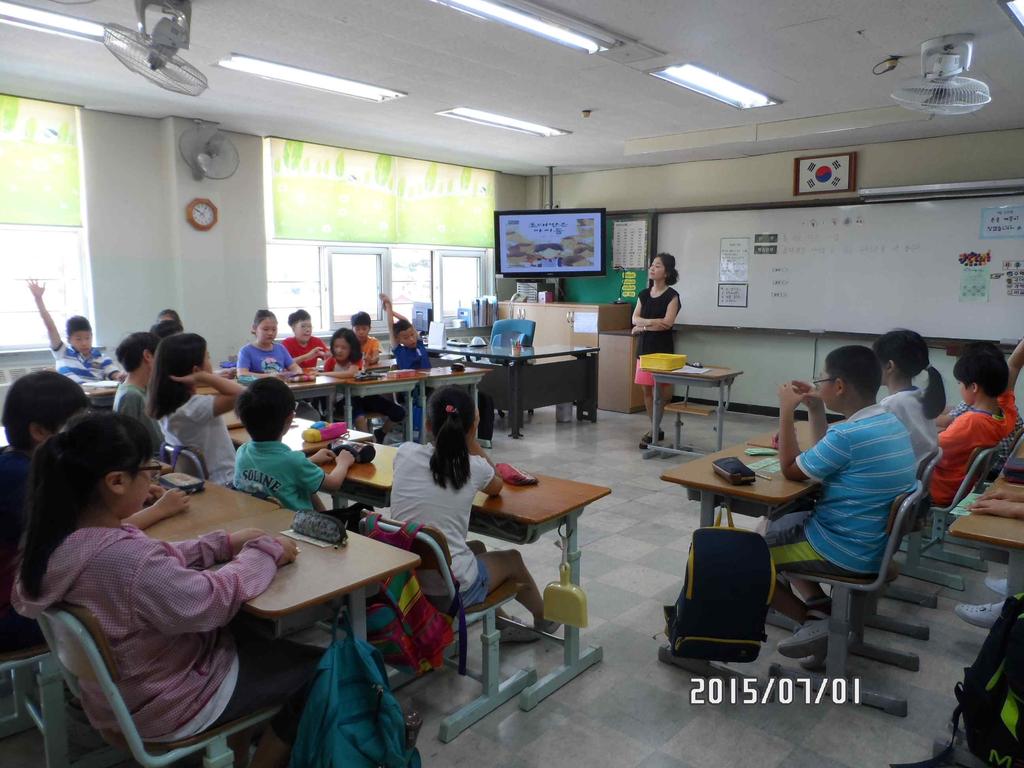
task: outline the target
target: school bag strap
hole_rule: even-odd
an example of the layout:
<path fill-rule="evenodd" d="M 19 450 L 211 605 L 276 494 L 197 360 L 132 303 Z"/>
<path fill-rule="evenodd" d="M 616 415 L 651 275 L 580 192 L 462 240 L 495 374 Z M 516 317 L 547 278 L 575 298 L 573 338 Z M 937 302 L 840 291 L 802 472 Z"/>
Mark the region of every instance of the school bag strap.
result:
<path fill-rule="evenodd" d="M 962 710 L 959 705 L 954 711 L 952 718 L 952 731 L 949 743 L 940 753 L 928 759 L 913 763 L 890 764 L 890 768 L 938 768 L 954 764 L 953 757 L 956 739 L 959 732 Z M 956 687 L 958 695 L 962 692 L 962 686 L 958 683 Z"/>

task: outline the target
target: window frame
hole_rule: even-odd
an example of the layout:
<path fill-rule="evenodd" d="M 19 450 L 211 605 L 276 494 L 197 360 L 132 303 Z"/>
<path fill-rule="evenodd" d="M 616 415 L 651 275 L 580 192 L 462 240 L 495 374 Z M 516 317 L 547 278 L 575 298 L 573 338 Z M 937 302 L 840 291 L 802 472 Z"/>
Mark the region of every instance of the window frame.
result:
<path fill-rule="evenodd" d="M 91 266 L 89 256 L 88 240 L 85 225 L 79 226 L 0 223 L 0 231 L 9 231 L 13 230 L 43 232 L 75 232 L 77 237 L 77 257 L 81 277 L 82 299 L 82 314 L 92 320 L 94 313 Z M 0 354 L 34 352 L 50 352 L 50 347 L 47 341 L 41 346 L 31 343 L 8 345 L 0 345 Z M 53 306 L 47 305 L 47 309 L 53 314 L 66 314 L 65 307 L 59 309 Z M 94 327 L 94 346 L 101 348 L 105 347 L 96 336 Z M 42 325 L 42 320 L 37 317 L 35 321 Z M 58 323 L 58 331 L 62 331 Z"/>
<path fill-rule="evenodd" d="M 478 262 L 477 267 L 477 296 L 485 295 L 488 282 L 488 265 L 490 261 L 488 257 L 489 250 L 481 248 L 461 248 L 445 247 L 432 250 L 433 270 L 433 299 L 434 307 L 440 310 L 440 318 L 435 311 L 435 320 L 444 320 L 450 318 L 456 318 L 458 315 L 444 315 L 444 295 L 443 264 L 444 258 L 457 258 L 474 259 Z"/>
<path fill-rule="evenodd" d="M 478 260 L 478 295 L 488 294 L 487 287 L 493 284 L 493 250 L 486 248 L 425 245 L 412 243 L 364 244 L 345 242 L 268 238 L 267 245 L 303 245 L 317 248 L 319 252 L 319 276 L 321 296 L 321 314 L 319 327 L 314 329 L 314 333 L 330 334 L 340 327 L 349 327 L 349 323 L 345 321 L 334 323 L 334 301 L 331 289 L 333 281 L 333 255 L 375 253 L 378 257 L 378 283 L 381 292 L 392 295 L 392 249 L 416 249 L 428 251 L 431 255 L 431 298 L 433 305 L 443 311 L 442 263 L 445 257 L 472 258 Z M 371 333 L 382 334 L 387 332 L 387 324 L 374 295 L 372 308 L 368 307 L 372 320 Z"/>

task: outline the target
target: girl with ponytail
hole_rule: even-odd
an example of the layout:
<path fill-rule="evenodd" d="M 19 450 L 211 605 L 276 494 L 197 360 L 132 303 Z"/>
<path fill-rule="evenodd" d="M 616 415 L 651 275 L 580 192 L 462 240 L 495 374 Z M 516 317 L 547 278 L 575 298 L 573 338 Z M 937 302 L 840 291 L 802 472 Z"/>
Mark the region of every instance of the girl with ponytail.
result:
<path fill-rule="evenodd" d="M 61 602 L 84 608 L 94 616 L 109 644 L 120 678 L 117 685 L 142 738 L 149 741 L 181 740 L 268 707 L 280 706 L 258 748 L 252 765 L 285 765 L 296 733 L 308 682 L 313 678 L 321 653 L 319 649 L 264 639 L 231 622 L 243 603 L 264 592 L 280 567 L 294 560 L 298 551 L 293 540 L 251 528 L 232 532 L 214 531 L 191 541 L 172 543 L 150 538 L 132 523 L 148 497 L 152 478 L 160 471 L 146 427 L 133 418 L 111 413 L 76 416 L 63 431 L 47 438 L 34 452 L 27 496 L 27 522 L 20 570 L 12 594 L 13 607 L 24 617 L 34 619 Z M 82 705 L 96 730 L 117 729 L 117 721 L 98 683 L 80 679 Z"/>
<path fill-rule="evenodd" d="M 560 625 L 543 619 L 543 599 L 518 550 L 487 552 L 481 542 L 466 542 L 474 496 L 479 490 L 493 497 L 501 492 L 503 482 L 476 439 L 479 418 L 474 402 L 465 390 L 450 385 L 435 391 L 428 404 L 426 426 L 433 436 L 433 444 L 404 443 L 399 447 L 394 463 L 394 480 L 391 498 L 391 517 L 400 521 L 415 522 L 436 528 L 445 535 L 452 558 L 452 572 L 457 582 L 463 603 L 467 607 L 483 602 L 491 591 L 511 579 L 520 585 L 517 600 L 533 615 L 535 630 L 551 633 Z M 428 571 L 417 573 L 426 595 L 443 596 L 445 591 L 438 573 Z M 537 634 L 514 624 L 500 630 L 503 642 L 527 642 L 538 638 Z"/>
<path fill-rule="evenodd" d="M 904 329 L 897 329 L 884 334 L 875 341 L 873 348 L 882 369 L 882 382 L 887 388 L 890 394 L 879 402 L 887 410 L 896 415 L 908 430 L 916 457 L 919 461 L 938 447 L 938 437 L 935 419 L 943 412 L 946 402 L 944 386 L 940 372 L 930 365 L 928 348 L 923 338 L 916 332 Z M 913 385 L 913 379 L 926 369 L 929 381 L 923 391 Z"/>

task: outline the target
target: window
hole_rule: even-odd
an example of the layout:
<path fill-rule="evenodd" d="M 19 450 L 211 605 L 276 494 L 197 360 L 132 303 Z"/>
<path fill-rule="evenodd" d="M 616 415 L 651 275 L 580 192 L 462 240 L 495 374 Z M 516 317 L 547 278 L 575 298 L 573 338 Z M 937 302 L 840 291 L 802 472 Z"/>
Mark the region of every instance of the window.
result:
<path fill-rule="evenodd" d="M 432 252 L 428 249 L 415 249 L 400 247 L 390 248 L 391 264 L 390 278 L 391 288 L 390 293 L 395 311 L 412 320 L 413 302 L 431 303 L 432 299 Z"/>
<path fill-rule="evenodd" d="M 382 291 L 383 260 L 386 253 L 383 249 L 325 248 L 330 260 L 331 288 L 328 298 L 330 308 L 330 328 L 349 324 L 352 315 L 359 311 L 368 311 L 375 320 L 380 320 L 379 295 Z"/>
<path fill-rule="evenodd" d="M 67 316 L 89 314 L 85 302 L 84 238 L 79 228 L 0 225 L 0 348 L 8 349 L 27 348 L 49 348 L 49 339 L 27 286 L 28 279 L 40 280 L 45 286 L 45 303 L 62 335 Z"/>
<path fill-rule="evenodd" d="M 440 262 L 440 304 L 442 308 L 442 316 L 446 318 L 457 317 L 459 308 L 470 308 L 474 299 L 485 293 L 484 286 L 485 275 L 484 262 L 485 251 L 441 251 L 436 253 Z"/>
<path fill-rule="evenodd" d="M 317 246 L 268 244 L 267 253 L 268 296 L 267 307 L 274 312 L 282 326 L 279 331 L 282 336 L 290 335 L 284 326 L 289 314 L 301 307 L 310 313 L 315 327 L 323 327 L 320 269 L 320 250 Z"/>
<path fill-rule="evenodd" d="M 424 246 L 344 246 L 271 242 L 267 246 L 268 306 L 283 324 L 289 313 L 300 307 L 309 311 L 317 331 L 324 332 L 349 323 L 352 314 L 358 311 L 370 312 L 377 333 L 386 328 L 378 297 L 382 291 L 391 295 L 397 312 L 411 318 L 413 302 L 433 303 L 436 317 L 456 317 L 459 307 L 470 307 L 473 299 L 484 293 L 488 280 L 489 251 L 474 249 L 435 250 Z"/>
<path fill-rule="evenodd" d="M 45 304 L 62 332 L 68 315 L 89 314 L 87 301 L 88 273 L 80 207 L 81 187 L 76 107 L 0 94 L 0 349 L 49 347 L 48 337 L 25 281 L 35 279 L 45 283 Z"/>

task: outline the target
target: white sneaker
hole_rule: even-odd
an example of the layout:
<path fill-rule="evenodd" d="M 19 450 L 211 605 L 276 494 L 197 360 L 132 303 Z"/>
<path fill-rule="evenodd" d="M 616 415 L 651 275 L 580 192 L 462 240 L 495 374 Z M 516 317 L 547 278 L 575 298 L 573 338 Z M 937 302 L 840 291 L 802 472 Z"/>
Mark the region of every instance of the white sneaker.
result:
<path fill-rule="evenodd" d="M 985 578 L 985 586 L 995 593 L 1005 597 L 1008 596 L 1008 582 L 1007 578 L 998 578 L 990 576 Z"/>
<path fill-rule="evenodd" d="M 971 625 L 987 629 L 993 626 L 1001 613 L 1003 601 L 993 603 L 973 605 L 969 604 L 958 604 L 954 610 L 957 616 Z"/>
<path fill-rule="evenodd" d="M 780 654 L 789 658 L 800 659 L 810 656 L 823 655 L 827 649 L 828 641 L 828 620 L 810 620 L 805 623 L 790 637 L 778 642 L 777 649 Z"/>

